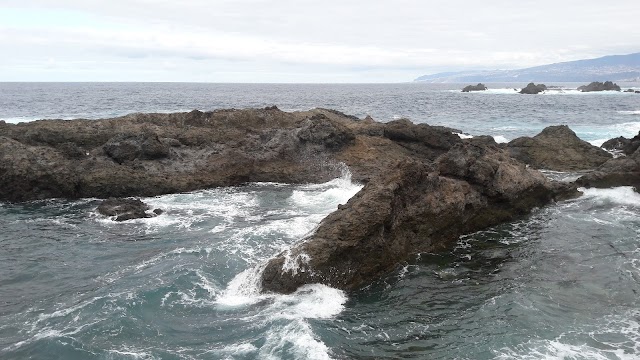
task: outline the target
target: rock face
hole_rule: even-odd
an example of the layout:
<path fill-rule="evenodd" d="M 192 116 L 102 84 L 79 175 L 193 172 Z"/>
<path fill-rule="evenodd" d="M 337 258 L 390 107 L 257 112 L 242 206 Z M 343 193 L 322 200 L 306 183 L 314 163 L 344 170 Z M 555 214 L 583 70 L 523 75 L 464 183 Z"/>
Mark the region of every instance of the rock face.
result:
<path fill-rule="evenodd" d="M 521 89 L 519 93 L 522 94 L 537 94 L 539 93 L 547 90 L 547 86 L 543 84 L 539 84 L 529 83 L 526 87 Z"/>
<path fill-rule="evenodd" d="M 463 92 L 482 91 L 487 90 L 487 88 L 484 84 L 480 83 L 476 84 L 478 85 L 469 85 L 463 88 L 462 91 Z"/>
<path fill-rule="evenodd" d="M 623 156 L 609 160 L 588 174 L 584 175 L 575 182 L 581 186 L 593 187 L 633 186 L 640 190 L 640 133 L 630 140 L 622 137 L 611 139 L 603 144 L 603 148 L 607 148 L 611 150 L 617 150 L 621 152 Z"/>
<path fill-rule="evenodd" d="M 119 198 L 111 198 L 104 200 L 97 208 L 97 212 L 105 216 L 116 217 L 115 220 L 119 222 L 141 218 L 148 218 L 156 216 L 162 213 L 162 210 L 156 208 L 152 213 L 146 212 L 151 208 L 139 199 Z"/>
<path fill-rule="evenodd" d="M 592 82 L 588 85 L 584 85 L 577 88 L 577 90 L 583 92 L 606 91 L 620 91 L 621 89 L 618 85 L 610 81 L 607 81 L 603 83 L 601 82 Z"/>
<path fill-rule="evenodd" d="M 574 132 L 565 125 L 547 127 L 539 134 L 533 137 L 523 137 L 515 139 L 508 143 L 506 147 L 511 156 L 538 169 L 546 169 L 560 171 L 586 170 L 595 168 L 610 159 L 612 155 L 600 148 L 594 146 L 578 138 Z"/>
<path fill-rule="evenodd" d="M 485 228 L 527 213 L 534 207 L 544 205 L 558 195 L 567 194 L 569 189 L 552 185 L 544 176 L 509 157 L 508 153 L 495 147 L 474 145 L 470 143 L 460 143 L 428 165 L 411 161 L 400 162 L 393 170 L 383 174 L 368 184 L 344 206 L 323 220 L 313 235 L 297 246 L 271 260 L 263 271 L 262 288 L 267 291 L 290 293 L 306 283 L 321 283 L 347 290 L 355 289 L 389 271 L 415 253 L 441 250 L 457 240 L 460 235 Z"/>

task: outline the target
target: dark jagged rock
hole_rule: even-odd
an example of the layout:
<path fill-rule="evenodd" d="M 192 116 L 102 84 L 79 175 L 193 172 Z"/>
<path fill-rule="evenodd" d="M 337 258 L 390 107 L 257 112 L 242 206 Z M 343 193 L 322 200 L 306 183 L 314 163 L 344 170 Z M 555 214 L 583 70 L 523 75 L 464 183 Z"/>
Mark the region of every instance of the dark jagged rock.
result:
<path fill-rule="evenodd" d="M 633 154 L 612 159 L 606 162 L 593 171 L 583 176 L 576 180 L 576 184 L 586 187 L 593 187 L 604 188 L 620 186 L 631 186 L 635 187 L 637 191 L 640 190 L 640 149 L 637 149 Z"/>
<path fill-rule="evenodd" d="M 623 92 L 627 93 L 633 93 L 636 91 L 633 89 L 628 89 Z"/>
<path fill-rule="evenodd" d="M 141 218 L 150 218 L 164 213 L 161 209 L 156 209 L 151 213 L 146 212 L 151 208 L 139 199 L 119 198 L 110 198 L 101 202 L 97 209 L 98 213 L 110 217 L 115 217 L 115 221 L 121 222 L 124 221 Z"/>
<path fill-rule="evenodd" d="M 533 208 L 545 204 L 556 196 L 565 196 L 570 189 L 555 187 L 541 174 L 526 167 L 498 148 L 459 143 L 435 161 L 432 166 L 413 161 L 405 161 L 370 182 L 344 206 L 324 219 L 314 233 L 302 243 L 272 259 L 266 266 L 262 278 L 262 288 L 266 291 L 290 293 L 303 284 L 321 283 L 342 289 L 351 290 L 366 284 L 392 269 L 415 253 L 442 250 L 456 241 L 461 234 L 476 231 L 525 214 Z"/>
<path fill-rule="evenodd" d="M 582 92 L 608 91 L 620 91 L 621 89 L 618 85 L 610 81 L 605 81 L 604 83 L 600 82 L 591 82 L 591 83 L 587 85 L 580 86 L 576 89 Z"/>
<path fill-rule="evenodd" d="M 543 84 L 539 84 L 529 83 L 526 87 L 521 89 L 519 92 L 521 94 L 537 94 L 541 92 L 543 92 L 547 90 L 547 86 Z"/>
<path fill-rule="evenodd" d="M 523 137 L 515 139 L 508 143 L 506 147 L 511 156 L 538 169 L 546 169 L 560 171 L 587 170 L 595 168 L 610 159 L 612 155 L 602 149 L 592 145 L 578 138 L 574 132 L 565 125 L 547 127 L 539 134 L 532 138 L 528 137 Z"/>
<path fill-rule="evenodd" d="M 591 172 L 579 178 L 576 183 L 582 186 L 589 187 L 604 187 L 627 186 L 633 186 L 640 191 L 640 133 L 631 139 L 627 139 L 622 137 L 609 140 L 602 146 L 606 148 L 619 151 L 624 155 L 619 157 L 609 160 Z"/>
<path fill-rule="evenodd" d="M 612 151 L 617 151 L 621 152 L 626 155 L 630 155 L 636 152 L 636 151 L 640 146 L 640 131 L 635 137 L 629 139 L 622 137 L 615 138 L 605 141 L 601 147 L 604 149 Z"/>
<path fill-rule="evenodd" d="M 622 151 L 622 149 L 630 143 L 630 140 L 623 137 L 619 137 L 617 138 L 613 138 L 606 141 L 601 145 L 601 148 L 611 151 Z"/>
<path fill-rule="evenodd" d="M 287 113 L 272 108 L 251 110 L 220 110 L 212 112 L 193 111 L 186 113 L 164 114 L 132 114 L 119 118 L 102 120 L 40 121 L 17 124 L 4 124 L 0 144 L 0 201 L 21 201 L 57 197 L 63 198 L 149 196 L 220 186 L 238 185 L 246 182 L 267 181 L 298 183 L 326 181 L 340 174 L 335 153 L 354 146 L 355 128 L 382 136 L 381 124 L 356 121 L 322 110 L 293 113 Z M 372 166 L 360 166 L 356 163 L 353 171 L 356 179 L 367 180 L 377 170 Z M 394 151 L 407 152 L 399 146 L 389 143 Z M 359 142 L 364 145 L 375 140 Z"/>
<path fill-rule="evenodd" d="M 478 85 L 471 85 L 465 86 L 462 90 L 462 92 L 482 91 L 487 90 L 487 88 L 484 84 L 480 83 L 476 84 Z"/>

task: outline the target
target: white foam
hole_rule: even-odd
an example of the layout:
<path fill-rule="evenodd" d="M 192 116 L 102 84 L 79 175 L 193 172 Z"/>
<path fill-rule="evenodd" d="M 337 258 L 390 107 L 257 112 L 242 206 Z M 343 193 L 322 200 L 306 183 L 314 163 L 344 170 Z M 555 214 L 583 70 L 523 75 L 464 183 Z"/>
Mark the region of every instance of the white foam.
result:
<path fill-rule="evenodd" d="M 634 110 L 630 111 L 617 111 L 617 113 L 627 115 L 640 115 L 640 110 Z"/>
<path fill-rule="evenodd" d="M 456 132 L 452 133 L 458 136 L 462 139 L 469 139 L 474 137 L 471 135 L 460 133 L 454 133 Z"/>
<path fill-rule="evenodd" d="M 304 321 L 295 321 L 282 327 L 277 327 L 268 332 L 265 343 L 260 350 L 258 358 L 273 360 L 281 359 L 283 354 L 291 351 L 294 358 L 298 359 L 321 360 L 327 360 L 332 358 L 329 355 L 329 350 L 325 344 L 315 338 L 310 325 Z"/>
<path fill-rule="evenodd" d="M 607 360 L 612 359 L 612 354 L 614 359 L 637 359 L 636 355 L 625 354 L 623 350 L 603 350 L 594 348 L 587 345 L 575 345 L 567 344 L 557 340 L 552 340 L 548 341 L 540 341 L 528 343 L 532 348 L 527 351 L 518 352 L 511 349 L 501 349 L 501 353 L 495 359 L 538 360 L 554 360 L 577 359 L 602 360 Z"/>
<path fill-rule="evenodd" d="M 578 190 L 582 191 L 584 195 L 583 195 L 582 199 L 588 199 L 598 203 L 604 204 L 609 203 L 638 207 L 640 207 L 640 194 L 634 191 L 633 187 L 626 186 L 624 187 L 619 187 L 606 189 L 590 188 L 579 188 Z"/>
<path fill-rule="evenodd" d="M 128 357 L 132 359 L 157 359 L 147 352 L 125 349 L 123 350 L 109 350 L 107 351 L 111 354 L 115 354 Z"/>
<path fill-rule="evenodd" d="M 509 140 L 505 137 L 501 135 L 495 135 L 497 136 L 493 136 L 493 137 L 497 144 L 498 143 L 507 143 L 511 140 Z"/>
<path fill-rule="evenodd" d="M 600 147 L 608 140 L 608 138 L 606 139 L 597 139 L 588 141 L 590 144 L 595 146 Z"/>
<path fill-rule="evenodd" d="M 623 123 L 614 125 L 614 128 L 625 137 L 632 137 L 636 135 L 640 132 L 640 122 L 626 122 L 628 123 Z"/>

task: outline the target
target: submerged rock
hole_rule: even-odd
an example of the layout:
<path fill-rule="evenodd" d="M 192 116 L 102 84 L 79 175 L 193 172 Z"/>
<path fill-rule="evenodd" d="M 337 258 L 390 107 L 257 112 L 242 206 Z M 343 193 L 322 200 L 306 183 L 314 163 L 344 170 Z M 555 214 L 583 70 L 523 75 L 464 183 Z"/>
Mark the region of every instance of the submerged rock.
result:
<path fill-rule="evenodd" d="M 465 86 L 462 90 L 462 92 L 482 91 L 489 89 L 483 84 L 481 83 L 476 84 L 478 85 L 471 85 Z"/>
<path fill-rule="evenodd" d="M 539 93 L 547 90 L 547 86 L 543 84 L 539 84 L 529 83 L 526 87 L 521 89 L 519 93 L 522 94 L 537 94 Z"/>
<path fill-rule="evenodd" d="M 618 85 L 610 81 L 605 81 L 604 83 L 600 82 L 591 82 L 591 83 L 587 85 L 580 86 L 576 89 L 582 92 L 608 91 L 619 91 L 622 89 Z"/>
<path fill-rule="evenodd" d="M 606 151 L 578 138 L 574 132 L 565 125 L 547 127 L 539 134 L 533 137 L 521 137 L 513 140 L 505 145 L 511 156 L 538 169 L 544 169 L 560 171 L 586 170 L 595 168 L 613 157 Z"/>
<path fill-rule="evenodd" d="M 151 208 L 139 199 L 121 198 L 110 198 L 101 202 L 97 209 L 98 213 L 110 217 L 116 217 L 115 220 L 119 222 L 141 218 L 150 218 L 161 214 L 164 212 L 159 209 L 154 209 L 152 213 L 146 212 Z"/>

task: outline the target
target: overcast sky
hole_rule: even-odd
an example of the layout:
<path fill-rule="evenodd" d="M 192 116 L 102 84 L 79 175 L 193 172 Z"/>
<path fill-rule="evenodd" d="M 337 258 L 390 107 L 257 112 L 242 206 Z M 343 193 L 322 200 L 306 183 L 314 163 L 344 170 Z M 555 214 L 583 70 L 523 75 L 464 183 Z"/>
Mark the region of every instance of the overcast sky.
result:
<path fill-rule="evenodd" d="M 472 69 L 517 68 L 615 54 L 640 52 L 640 0 L 546 0 L 526 1 L 504 0 L 389 1 L 373 0 L 272 1 L 260 0 L 0 0 L 0 81 L 182 81 L 213 82 L 404 82 L 429 73 Z"/>

